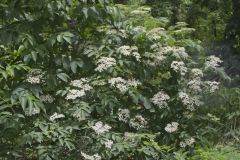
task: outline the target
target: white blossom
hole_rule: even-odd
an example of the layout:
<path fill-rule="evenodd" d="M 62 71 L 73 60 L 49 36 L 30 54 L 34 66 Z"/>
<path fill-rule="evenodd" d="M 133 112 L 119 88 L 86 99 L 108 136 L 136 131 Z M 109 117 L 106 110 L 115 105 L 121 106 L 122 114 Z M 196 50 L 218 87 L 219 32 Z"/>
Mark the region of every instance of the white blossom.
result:
<path fill-rule="evenodd" d="M 206 61 L 205 64 L 205 69 L 215 69 L 220 66 L 220 63 L 224 62 L 219 58 L 213 55 L 211 56 L 209 56 Z"/>
<path fill-rule="evenodd" d="M 200 106 L 204 104 L 203 103 L 200 99 L 201 99 L 201 96 L 197 95 L 196 95 L 191 98 L 194 105 L 195 104 L 196 106 Z"/>
<path fill-rule="evenodd" d="M 127 81 L 120 77 L 116 77 L 118 78 L 112 78 L 107 81 L 111 84 L 110 85 L 115 87 L 119 89 L 121 93 L 125 93 L 128 89 Z"/>
<path fill-rule="evenodd" d="M 88 84 L 89 82 L 89 80 L 85 78 L 80 78 L 82 79 L 76 80 L 71 81 L 70 85 L 72 85 L 72 86 L 80 88 L 84 90 L 84 91 L 88 91 L 92 89 L 92 87 Z"/>
<path fill-rule="evenodd" d="M 99 154 L 95 154 L 91 156 L 86 154 L 82 152 L 81 153 L 81 154 L 84 158 L 86 160 L 101 160 L 101 156 Z"/>
<path fill-rule="evenodd" d="M 191 137 L 191 138 L 185 140 L 186 144 L 189 146 L 191 146 L 194 142 L 195 144 L 195 139 Z"/>
<path fill-rule="evenodd" d="M 187 93 L 183 92 L 179 92 L 178 95 L 180 99 L 181 99 L 183 104 L 186 105 L 187 105 L 191 104 L 190 100 L 191 102 L 189 95 Z"/>
<path fill-rule="evenodd" d="M 200 78 L 196 78 L 192 80 L 187 83 L 187 86 L 193 91 L 197 92 L 201 92 L 202 91 L 201 86 L 201 82 Z"/>
<path fill-rule="evenodd" d="M 130 111 L 127 109 L 119 109 L 118 112 L 118 117 L 119 121 L 122 121 L 126 123 L 129 119 L 130 117 Z"/>
<path fill-rule="evenodd" d="M 49 94 L 46 95 L 42 95 L 40 96 L 40 100 L 46 103 L 54 103 L 52 102 L 56 99 Z"/>
<path fill-rule="evenodd" d="M 167 103 L 170 98 L 167 94 L 162 91 L 161 91 L 159 92 L 152 97 L 154 98 L 151 99 L 153 103 L 159 107 L 160 109 L 165 108 L 169 105 Z"/>
<path fill-rule="evenodd" d="M 137 59 L 135 60 L 140 61 L 141 57 L 139 53 L 137 52 L 133 52 L 132 55 Z"/>
<path fill-rule="evenodd" d="M 181 148 L 185 148 L 187 145 L 185 142 L 181 141 L 179 145 L 180 145 Z"/>
<path fill-rule="evenodd" d="M 133 79 L 127 80 L 122 79 L 124 78 L 118 77 L 116 78 L 112 78 L 108 80 L 108 83 L 112 86 L 113 86 L 119 89 L 121 93 L 125 93 L 130 87 L 135 87 L 135 89 L 138 85 L 142 84 L 137 80 Z"/>
<path fill-rule="evenodd" d="M 190 97 L 187 93 L 183 92 L 179 92 L 178 95 L 181 100 L 183 104 L 184 105 L 186 106 L 188 110 L 193 111 L 195 110 L 195 106 L 200 106 L 204 103 L 200 100 L 201 97 L 197 95 L 195 96 Z"/>
<path fill-rule="evenodd" d="M 119 83 L 126 83 L 126 80 L 122 79 L 124 78 L 118 77 L 116 78 L 112 78 L 108 80 L 108 84 L 109 82 L 111 86 L 114 86 Z"/>
<path fill-rule="evenodd" d="M 155 44 L 151 46 L 151 50 L 155 51 L 154 52 L 150 57 L 151 57 L 156 65 L 161 64 L 162 64 L 162 62 L 170 56 L 173 56 L 178 59 L 187 59 L 189 57 L 187 53 L 186 52 L 184 47 L 176 47 L 166 46 L 162 47 L 160 44 L 156 43 Z M 175 67 L 176 72 L 179 72 L 179 65 L 183 65 L 184 66 L 183 62 L 178 62 L 178 67 Z M 181 69 L 185 69 L 187 68 L 183 68 Z M 177 65 L 176 63 L 175 65 Z M 174 63 L 173 64 L 174 66 Z"/>
<path fill-rule="evenodd" d="M 106 124 L 104 126 L 103 124 L 100 120 L 99 122 L 95 123 L 95 125 L 90 127 L 98 134 L 102 134 L 106 132 L 110 132 L 109 131 L 111 128 L 112 127 Z"/>
<path fill-rule="evenodd" d="M 113 141 L 112 140 L 108 140 L 104 143 L 105 145 L 105 147 L 111 149 L 112 145 L 113 145 Z"/>
<path fill-rule="evenodd" d="M 40 69 L 32 69 L 27 76 L 27 77 L 26 81 L 32 84 L 37 84 L 41 83 L 41 80 L 43 76 L 43 71 Z"/>
<path fill-rule="evenodd" d="M 175 132 L 176 131 L 177 131 L 179 124 L 176 122 L 172 122 L 168 124 L 166 124 L 168 125 L 164 128 L 166 132 L 171 133 Z"/>
<path fill-rule="evenodd" d="M 40 113 L 40 109 L 35 107 L 30 110 L 30 108 L 26 108 L 24 111 L 26 116 L 30 116 L 35 115 Z"/>
<path fill-rule="evenodd" d="M 137 61 L 140 61 L 141 57 L 139 53 L 138 52 L 138 48 L 135 46 L 130 46 L 132 47 L 128 46 L 124 45 L 126 46 L 122 46 L 117 49 L 117 51 L 121 54 L 125 56 L 131 56 L 135 57 Z"/>
<path fill-rule="evenodd" d="M 129 125 L 137 130 L 141 129 L 146 127 L 147 123 L 147 121 L 140 115 L 136 115 L 134 118 L 130 119 Z"/>
<path fill-rule="evenodd" d="M 211 93 L 212 93 L 219 89 L 219 84 L 221 83 L 214 81 L 206 81 L 206 83 L 210 92 Z"/>
<path fill-rule="evenodd" d="M 121 54 L 126 56 L 130 56 L 131 52 L 131 47 L 129 46 L 122 46 L 118 48 L 118 52 L 121 53 Z"/>
<path fill-rule="evenodd" d="M 137 26 L 133 28 L 132 31 L 137 34 L 140 33 L 146 32 L 146 28 L 142 26 Z"/>
<path fill-rule="evenodd" d="M 101 72 L 106 70 L 115 65 L 116 65 L 116 60 L 114 58 L 106 57 L 101 57 L 101 58 L 97 60 L 97 65 L 98 65 L 96 69 L 95 67 L 95 71 Z"/>
<path fill-rule="evenodd" d="M 195 139 L 191 137 L 192 138 L 185 139 L 185 140 L 180 142 L 180 147 L 184 148 L 188 146 L 192 146 L 195 142 Z"/>
<path fill-rule="evenodd" d="M 140 83 L 139 81 L 134 79 L 131 79 L 127 81 L 128 86 L 133 87 L 138 87 L 136 86 L 141 85 L 141 81 Z"/>
<path fill-rule="evenodd" d="M 32 84 L 39 84 L 41 81 L 39 76 L 32 77 L 30 76 L 26 79 L 27 81 L 28 82 Z"/>
<path fill-rule="evenodd" d="M 194 78 L 203 77 L 203 73 L 202 70 L 197 68 L 193 68 L 191 71 L 192 74 Z"/>
<path fill-rule="evenodd" d="M 51 115 L 49 119 L 51 120 L 49 121 L 53 121 L 52 122 L 56 120 L 56 119 L 63 118 L 66 116 L 62 114 L 59 114 L 55 112 L 53 115 Z"/>
<path fill-rule="evenodd" d="M 168 55 L 172 54 L 175 58 L 182 59 L 187 59 L 189 56 L 187 52 L 186 54 L 186 51 L 184 47 L 173 47 L 168 46 L 164 47 L 161 47 L 160 50 L 161 51 L 163 55 L 167 55 L 168 53 Z"/>
<path fill-rule="evenodd" d="M 164 32 L 166 30 L 163 28 L 155 28 L 151 30 L 146 34 L 149 39 L 152 40 L 157 40 L 161 39 L 161 37 L 160 33 Z"/>
<path fill-rule="evenodd" d="M 67 100 L 73 100 L 77 98 L 81 97 L 85 95 L 85 91 L 84 90 L 72 89 L 70 90 L 69 91 L 69 92 L 65 98 Z"/>
<path fill-rule="evenodd" d="M 187 59 L 189 56 L 184 47 L 174 47 L 173 50 L 173 55 L 177 58 Z"/>
<path fill-rule="evenodd" d="M 179 72 L 183 77 L 187 72 L 187 68 L 185 66 L 184 62 L 180 61 L 174 61 L 171 63 L 171 67 L 175 72 Z"/>

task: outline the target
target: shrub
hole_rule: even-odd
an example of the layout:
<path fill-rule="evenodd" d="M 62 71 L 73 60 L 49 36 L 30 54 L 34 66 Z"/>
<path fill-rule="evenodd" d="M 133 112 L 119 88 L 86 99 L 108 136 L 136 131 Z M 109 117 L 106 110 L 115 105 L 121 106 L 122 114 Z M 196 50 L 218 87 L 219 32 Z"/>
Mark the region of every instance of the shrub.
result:
<path fill-rule="evenodd" d="M 77 159 L 81 157 L 89 160 L 96 159 L 158 159 L 166 157 L 173 147 L 189 148 L 194 147 L 197 127 L 193 123 L 192 118 L 198 115 L 198 110 L 203 104 L 204 96 L 215 92 L 219 86 L 218 82 L 204 80 L 206 75 L 216 71 L 220 65 L 221 61 L 218 57 L 210 56 L 198 64 L 190 55 L 196 53 L 195 43 L 189 39 L 193 29 L 187 28 L 185 23 L 180 23 L 168 29 L 153 25 L 155 19 L 149 16 L 149 9 L 143 7 L 136 10 L 127 11 L 128 15 L 142 14 L 150 18 L 148 25 L 144 26 L 131 25 L 133 21 L 122 22 L 120 13 L 105 0 L 93 1 L 54 1 L 42 0 L 37 4 L 31 0 L 17 3 L 6 1 L 1 2 L 1 8 L 5 9 L 6 18 L 3 18 L 1 40 L 1 75 L 0 79 L 1 111 L 0 116 L 1 138 L 1 146 L 0 157 L 11 159 Z M 139 23 L 139 19 L 135 23 Z"/>

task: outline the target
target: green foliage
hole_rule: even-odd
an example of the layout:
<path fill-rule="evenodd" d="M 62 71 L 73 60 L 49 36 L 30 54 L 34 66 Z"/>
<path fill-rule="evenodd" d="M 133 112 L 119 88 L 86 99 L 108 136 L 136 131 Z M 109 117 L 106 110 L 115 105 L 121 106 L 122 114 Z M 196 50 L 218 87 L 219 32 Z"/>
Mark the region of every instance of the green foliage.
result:
<path fill-rule="evenodd" d="M 240 158 L 240 154 L 239 150 L 235 147 L 229 146 L 216 146 L 215 148 L 199 149 L 196 150 L 196 155 L 188 159 L 193 160 L 238 160 Z"/>
<path fill-rule="evenodd" d="M 212 115 L 204 122 L 204 100 L 219 88 L 218 82 L 208 81 L 212 74 L 218 76 L 219 67 L 221 60 L 216 57 L 204 57 L 200 59 L 197 55 L 201 50 L 199 40 L 192 38 L 196 30 L 188 27 L 184 22 L 168 25 L 173 20 L 166 18 L 155 18 L 150 15 L 150 7 L 134 5 L 128 6 L 118 5 L 117 9 L 109 0 L 61 0 L 57 1 L 45 0 L 33 1 L 35 0 L 11 1 L 6 0 L 0 2 L 0 11 L 3 16 L 0 26 L 0 88 L 0 159 L 45 159 L 49 160 L 60 159 L 86 159 L 90 160 L 109 159 L 123 160 L 128 159 L 150 160 L 155 159 L 183 159 L 188 156 L 186 151 L 194 149 L 195 144 L 201 144 L 204 134 L 210 130 L 204 131 L 211 118 L 218 119 Z M 231 112 L 231 119 L 238 117 Z M 209 137 L 215 135 L 211 133 Z M 217 128 L 213 126 L 213 130 Z"/>

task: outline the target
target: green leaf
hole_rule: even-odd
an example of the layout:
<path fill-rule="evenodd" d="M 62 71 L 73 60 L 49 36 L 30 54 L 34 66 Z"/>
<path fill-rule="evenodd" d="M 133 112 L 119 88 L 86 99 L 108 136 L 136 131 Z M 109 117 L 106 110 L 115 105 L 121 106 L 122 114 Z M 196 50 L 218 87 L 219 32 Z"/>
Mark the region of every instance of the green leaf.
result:
<path fill-rule="evenodd" d="M 70 44 L 71 44 L 71 38 L 69 37 L 63 36 L 63 39 Z"/>
<path fill-rule="evenodd" d="M 19 97 L 21 98 L 19 99 L 22 107 L 23 109 L 24 111 L 25 109 L 27 106 L 27 104 L 28 100 L 26 96 L 21 96 L 23 97 Z"/>
<path fill-rule="evenodd" d="M 141 102 L 143 102 L 144 107 L 147 109 L 151 109 L 152 108 L 150 100 L 148 98 L 141 96 L 140 98 Z"/>
<path fill-rule="evenodd" d="M 82 9 L 82 13 L 83 12 L 86 19 L 88 18 L 88 8 L 83 7 L 85 8 Z"/>
<path fill-rule="evenodd" d="M 34 51 L 32 52 L 31 53 L 32 57 L 35 62 L 37 61 L 38 53 Z"/>
<path fill-rule="evenodd" d="M 76 73 L 77 71 L 77 67 L 78 65 L 76 61 L 74 61 L 70 63 L 70 66 L 73 73 Z"/>
<path fill-rule="evenodd" d="M 69 79 L 71 78 L 65 73 L 61 73 L 57 74 L 57 77 L 62 80 L 66 82 L 68 82 L 68 78 Z"/>
<path fill-rule="evenodd" d="M 78 103 L 80 104 L 75 105 L 75 109 L 74 107 L 72 116 L 76 118 L 80 121 L 85 120 L 89 115 L 90 117 L 90 115 L 92 111 L 92 107 L 88 105 L 90 104 L 87 103 L 82 101 L 80 102 Z"/>

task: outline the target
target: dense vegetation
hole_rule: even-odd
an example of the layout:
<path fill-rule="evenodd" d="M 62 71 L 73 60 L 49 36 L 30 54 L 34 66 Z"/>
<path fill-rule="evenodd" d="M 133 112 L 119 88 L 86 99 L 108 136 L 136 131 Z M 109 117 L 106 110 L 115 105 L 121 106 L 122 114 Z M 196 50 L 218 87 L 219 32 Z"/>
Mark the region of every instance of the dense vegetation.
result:
<path fill-rule="evenodd" d="M 125 1 L 93 0 L 33 0 L 0 0 L 0 120 L 0 159 L 5 160 L 19 159 L 24 160 L 63 160 L 67 159 L 76 160 L 80 159 L 93 160 L 161 160 L 240 160 L 239 146 L 240 130 L 240 106 L 239 71 L 240 43 L 239 0 L 155 0 L 151 1 L 137 0 Z"/>

